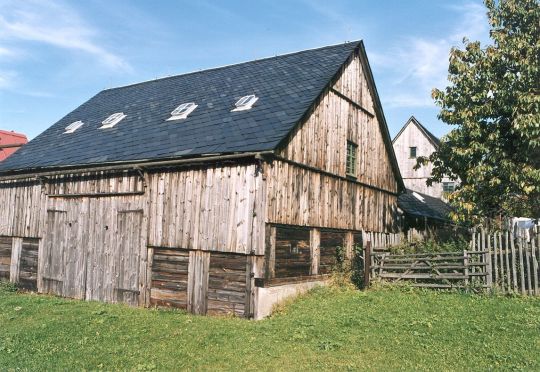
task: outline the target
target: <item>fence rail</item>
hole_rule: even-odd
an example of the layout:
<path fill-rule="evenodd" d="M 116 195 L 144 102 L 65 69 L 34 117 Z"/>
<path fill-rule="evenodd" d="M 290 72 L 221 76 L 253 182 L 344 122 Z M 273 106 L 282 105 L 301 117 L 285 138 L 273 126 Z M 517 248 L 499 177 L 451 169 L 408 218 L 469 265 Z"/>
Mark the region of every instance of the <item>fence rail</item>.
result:
<path fill-rule="evenodd" d="M 507 230 L 492 232 L 481 229 L 473 232 L 468 249 L 461 252 L 424 253 L 412 254 L 393 254 L 387 251 L 376 251 L 370 254 L 369 270 L 371 277 L 391 281 L 410 281 L 413 286 L 435 288 L 477 288 L 496 289 L 501 292 L 508 293 L 519 293 L 527 295 L 540 295 L 540 270 L 539 266 L 540 256 L 540 230 L 536 227 L 529 230 Z"/>
<path fill-rule="evenodd" d="M 478 257 L 485 254 L 484 252 L 476 252 L 464 251 L 460 252 L 426 253 L 420 254 L 402 254 L 372 253 L 371 271 L 372 277 L 393 281 L 413 281 L 412 286 L 434 288 L 463 288 L 468 287 L 475 281 L 480 281 L 479 286 L 486 287 L 485 277 L 488 275 L 486 263 L 479 261 Z"/>

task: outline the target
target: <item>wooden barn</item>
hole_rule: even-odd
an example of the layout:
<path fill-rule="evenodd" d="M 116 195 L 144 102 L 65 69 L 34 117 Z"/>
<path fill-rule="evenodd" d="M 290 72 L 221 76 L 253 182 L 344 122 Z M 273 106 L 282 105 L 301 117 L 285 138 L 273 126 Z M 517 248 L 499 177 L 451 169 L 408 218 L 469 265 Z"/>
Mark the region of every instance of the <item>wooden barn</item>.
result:
<path fill-rule="evenodd" d="M 185 74 L 102 91 L 56 123 L 0 165 L 0 276 L 40 292 L 81 299 L 125 303 L 136 306 L 169 306 L 183 308 L 197 314 L 233 314 L 256 319 L 268 314 L 274 302 L 326 279 L 334 263 L 336 246 L 345 246 L 350 254 L 353 244 L 361 244 L 363 232 L 392 232 L 396 227 L 396 199 L 404 188 L 363 44 L 359 41 Z"/>

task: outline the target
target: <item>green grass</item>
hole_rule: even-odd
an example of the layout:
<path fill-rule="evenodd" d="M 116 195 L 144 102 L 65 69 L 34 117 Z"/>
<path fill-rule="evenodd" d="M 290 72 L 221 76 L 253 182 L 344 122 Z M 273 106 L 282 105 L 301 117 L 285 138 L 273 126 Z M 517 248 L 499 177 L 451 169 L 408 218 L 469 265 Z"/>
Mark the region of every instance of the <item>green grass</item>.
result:
<path fill-rule="evenodd" d="M 393 370 L 462 370 L 513 369 L 540 370 L 540 299 L 478 296 L 455 293 L 382 289 L 363 292 L 350 290 L 318 289 L 285 307 L 270 319 L 258 322 L 232 318 L 215 318 L 188 315 L 178 311 L 151 310 L 63 299 L 41 295 L 13 293 L 0 289 L 0 370 L 21 368 L 30 370 L 91 369 L 168 370 L 172 369 L 219 370 L 253 369 L 258 370 L 346 370 L 350 369 Z"/>

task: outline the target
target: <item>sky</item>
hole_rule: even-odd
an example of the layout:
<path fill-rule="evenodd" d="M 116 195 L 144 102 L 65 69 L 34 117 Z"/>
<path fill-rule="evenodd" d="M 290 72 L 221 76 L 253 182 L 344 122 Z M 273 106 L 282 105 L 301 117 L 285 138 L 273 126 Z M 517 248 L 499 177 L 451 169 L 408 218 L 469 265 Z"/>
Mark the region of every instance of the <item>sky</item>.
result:
<path fill-rule="evenodd" d="M 391 136 L 395 135 L 412 114 L 438 137 L 452 129 L 437 119 L 438 109 L 431 98 L 432 88 L 444 88 L 447 84 L 448 57 L 451 46 L 461 47 L 463 37 L 487 43 L 489 30 L 484 6 L 480 0 L 355 0 L 284 0 L 172 1 L 95 0 L 75 1 L 47 0 L 0 0 L 0 128 L 24 133 L 31 139 L 103 89 L 203 69 L 361 39 L 363 39 Z"/>

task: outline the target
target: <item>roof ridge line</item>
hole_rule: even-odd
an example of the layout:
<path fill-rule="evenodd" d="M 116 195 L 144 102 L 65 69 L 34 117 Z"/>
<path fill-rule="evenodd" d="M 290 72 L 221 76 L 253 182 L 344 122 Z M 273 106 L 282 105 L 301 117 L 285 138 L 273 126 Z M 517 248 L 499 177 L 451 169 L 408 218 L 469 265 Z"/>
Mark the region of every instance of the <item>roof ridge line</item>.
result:
<path fill-rule="evenodd" d="M 244 61 L 242 62 L 232 63 L 200 70 L 186 72 L 184 73 L 160 77 L 155 78 L 128 84 L 103 89 L 102 92 L 112 90 L 125 88 L 138 85 L 156 81 L 174 78 L 178 77 L 183 76 L 191 75 L 204 72 L 212 71 L 234 66 L 250 63 L 254 62 L 263 61 L 275 58 L 289 56 L 305 52 L 318 50 L 350 44 L 359 43 L 362 41 L 361 39 L 352 41 L 327 45 L 321 47 L 299 50 L 282 54 Z"/>

